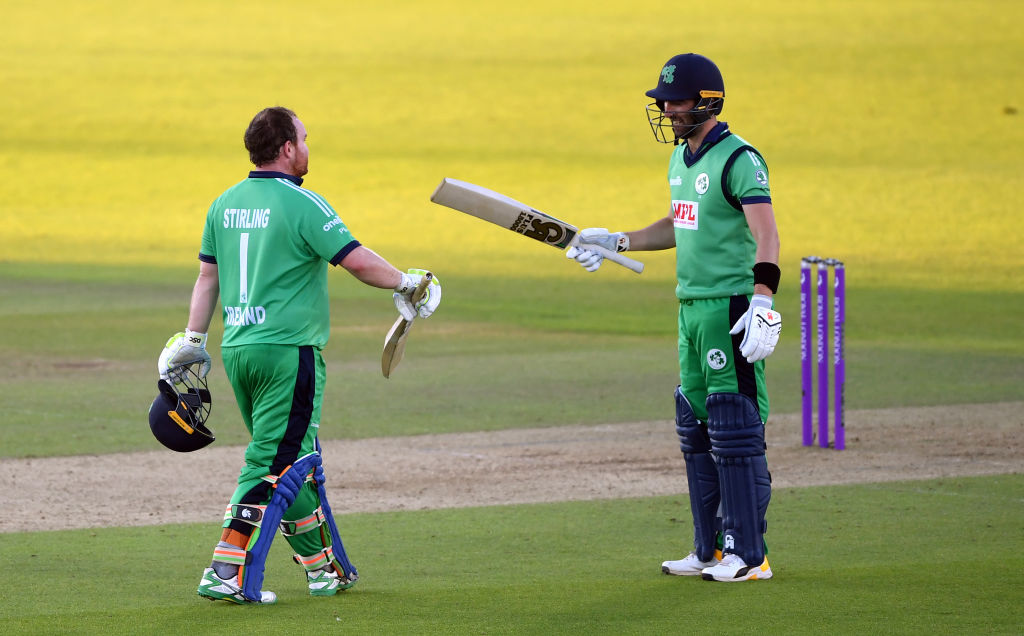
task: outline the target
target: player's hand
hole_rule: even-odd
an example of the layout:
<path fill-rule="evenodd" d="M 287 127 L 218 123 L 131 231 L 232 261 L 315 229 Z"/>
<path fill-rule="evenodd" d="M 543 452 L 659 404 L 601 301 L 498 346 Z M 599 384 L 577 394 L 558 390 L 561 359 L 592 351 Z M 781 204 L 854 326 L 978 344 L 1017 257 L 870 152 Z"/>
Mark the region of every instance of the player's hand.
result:
<path fill-rule="evenodd" d="M 394 299 L 395 305 L 402 317 L 411 322 L 416 316 L 427 318 L 436 310 L 440 303 L 442 294 L 441 285 L 437 277 L 433 276 L 421 299 L 414 305 L 412 301 L 412 297 L 417 287 L 428 271 L 423 269 L 409 269 L 407 273 L 403 273 L 401 282 L 395 288 Z"/>
<path fill-rule="evenodd" d="M 577 245 L 570 247 L 566 253 L 567 258 L 574 259 L 589 272 L 597 271 L 605 257 L 598 252 L 587 249 L 587 245 L 596 245 L 613 252 L 622 252 L 629 249 L 629 238 L 625 233 L 621 232 L 610 233 L 606 228 L 588 228 L 579 232 Z"/>
<path fill-rule="evenodd" d="M 177 333 L 168 340 L 158 360 L 158 371 L 161 378 L 173 382 L 177 381 L 178 377 L 170 377 L 169 370 L 185 365 L 200 362 L 199 377 L 205 377 L 211 368 L 211 358 L 206 349 L 207 334 L 188 330 Z"/>
<path fill-rule="evenodd" d="M 729 335 L 735 335 L 741 332 L 745 332 L 740 347 L 740 353 L 751 363 L 765 358 L 773 352 L 777 344 L 781 330 L 781 314 L 772 309 L 772 299 L 765 295 L 755 294 L 752 298 L 748 309 L 733 326 Z"/>

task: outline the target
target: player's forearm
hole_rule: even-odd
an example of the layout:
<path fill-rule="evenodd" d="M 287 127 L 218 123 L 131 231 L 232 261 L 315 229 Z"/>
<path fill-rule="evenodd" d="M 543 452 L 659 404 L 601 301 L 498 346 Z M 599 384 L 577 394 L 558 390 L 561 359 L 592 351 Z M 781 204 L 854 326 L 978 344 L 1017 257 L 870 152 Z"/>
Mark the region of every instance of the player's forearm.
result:
<path fill-rule="evenodd" d="M 755 237 L 757 241 L 757 246 L 755 260 L 756 263 L 771 263 L 778 266 L 780 243 L 777 232 L 773 231 L 761 237 L 759 240 Z M 762 284 L 755 284 L 753 293 L 765 295 L 771 297 L 773 294 L 772 290 L 766 285 Z"/>
<path fill-rule="evenodd" d="M 665 217 L 640 230 L 627 232 L 630 241 L 629 250 L 634 251 L 652 251 L 669 249 L 675 247 L 675 236 L 673 222 L 671 217 Z"/>
<path fill-rule="evenodd" d="M 387 261 L 365 246 L 360 246 L 350 252 L 339 264 L 356 278 L 365 284 L 382 289 L 394 289 L 402 282 L 402 273 Z"/>
<path fill-rule="evenodd" d="M 193 290 L 187 327 L 189 330 L 201 333 L 207 333 L 215 311 L 219 295 L 219 284 L 217 266 L 203 262 L 200 267 L 200 273 Z"/>
<path fill-rule="evenodd" d="M 778 266 L 779 254 L 779 239 L 777 233 L 774 233 L 771 238 L 758 242 L 755 259 L 755 263 L 771 263 Z M 774 293 L 771 288 L 764 284 L 755 284 L 753 293 L 765 295 L 771 297 Z"/>
<path fill-rule="evenodd" d="M 755 258 L 755 263 L 768 263 L 777 266 L 779 262 L 780 246 L 780 241 L 774 217 L 773 209 L 770 203 L 760 203 L 743 205 L 744 211 L 751 233 L 756 245 Z M 774 295 L 769 285 L 755 283 L 753 293 L 769 296 Z M 772 278 L 772 284 L 777 284 L 778 270 L 776 266 L 772 275 L 764 278 Z M 757 270 L 755 270 L 755 280 L 757 277 Z"/>
<path fill-rule="evenodd" d="M 755 260 L 756 263 L 771 263 L 778 266 L 780 247 L 780 242 L 778 234 L 773 223 L 770 228 L 762 232 L 760 236 L 755 236 L 755 240 L 757 244 Z M 770 297 L 773 296 L 773 292 L 767 285 L 761 284 L 755 284 L 754 289 L 754 294 L 762 294 Z"/>

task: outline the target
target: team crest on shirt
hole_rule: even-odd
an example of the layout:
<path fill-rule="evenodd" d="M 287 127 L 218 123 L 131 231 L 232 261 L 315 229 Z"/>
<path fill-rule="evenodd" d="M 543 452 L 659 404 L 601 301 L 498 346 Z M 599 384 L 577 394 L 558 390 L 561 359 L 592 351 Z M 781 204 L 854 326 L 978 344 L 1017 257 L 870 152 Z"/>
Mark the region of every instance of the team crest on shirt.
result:
<path fill-rule="evenodd" d="M 760 185 L 764 186 L 768 186 L 768 177 L 764 170 L 758 169 L 754 175 L 755 179 Z"/>
<path fill-rule="evenodd" d="M 697 193 L 701 195 L 705 194 L 709 188 L 710 181 L 709 177 L 707 173 L 702 173 L 697 176 L 695 183 L 695 188 Z"/>
<path fill-rule="evenodd" d="M 719 349 L 711 349 L 706 356 L 707 362 L 709 367 L 715 370 L 720 370 L 726 366 L 727 362 L 727 357 L 723 351 Z"/>

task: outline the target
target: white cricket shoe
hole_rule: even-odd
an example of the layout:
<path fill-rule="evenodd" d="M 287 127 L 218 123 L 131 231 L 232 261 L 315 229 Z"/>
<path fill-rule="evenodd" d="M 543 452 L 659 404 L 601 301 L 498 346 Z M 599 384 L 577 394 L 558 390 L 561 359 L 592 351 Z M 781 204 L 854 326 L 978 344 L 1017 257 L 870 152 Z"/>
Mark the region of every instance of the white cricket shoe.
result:
<path fill-rule="evenodd" d="M 223 600 L 238 604 L 253 603 L 244 596 L 238 582 L 237 574 L 228 580 L 221 579 L 212 567 L 205 569 L 197 591 L 198 595 L 213 600 Z M 276 603 L 277 598 L 275 593 L 263 590 L 261 594 L 261 600 L 257 603 L 269 604 Z"/>
<path fill-rule="evenodd" d="M 704 580 L 728 582 L 751 580 L 763 580 L 770 579 L 773 575 L 766 556 L 760 566 L 748 566 L 740 556 L 731 553 L 724 555 L 723 559 L 716 565 L 703 569 L 701 575 Z"/>
<path fill-rule="evenodd" d="M 686 557 L 680 560 L 666 561 L 662 563 L 662 572 L 665 574 L 679 576 L 694 576 L 701 575 L 703 570 L 714 566 L 719 563 L 718 557 L 721 553 L 716 551 L 710 560 L 706 561 L 701 561 L 693 551 Z"/>

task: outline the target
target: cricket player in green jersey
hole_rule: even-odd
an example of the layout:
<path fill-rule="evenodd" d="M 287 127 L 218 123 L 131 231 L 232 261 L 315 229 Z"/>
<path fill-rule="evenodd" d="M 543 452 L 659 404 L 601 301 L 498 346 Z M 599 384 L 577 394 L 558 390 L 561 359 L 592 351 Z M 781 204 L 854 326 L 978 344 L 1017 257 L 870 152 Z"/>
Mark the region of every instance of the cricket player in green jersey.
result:
<path fill-rule="evenodd" d="M 260 590 L 266 549 L 279 527 L 305 571 L 311 595 L 329 596 L 354 584 L 357 576 L 340 545 L 335 545 L 336 529 L 325 500 L 317 440 L 325 378 L 325 364 L 321 354 L 330 334 L 326 264 L 342 267 L 364 284 L 393 291 L 395 305 L 406 318 L 431 316 L 441 300 L 441 285 L 434 275 L 423 298 L 414 307 L 411 295 L 427 271 L 414 269 L 404 274 L 383 258 L 358 242 L 324 197 L 302 186 L 309 156 L 304 125 L 289 108 L 275 107 L 259 111 L 244 134 L 245 146 L 256 169 L 217 198 L 209 208 L 201 243 L 199 276 L 193 291 L 186 331 L 171 338 L 160 357 L 159 372 L 165 378 L 183 364 L 198 363 L 204 376 L 212 364 L 205 348 L 208 330 L 219 299 L 223 307 L 222 359 L 250 438 L 236 489 L 226 509 L 220 541 L 216 545 L 211 566 L 204 571 L 198 591 L 201 596 L 240 603 L 276 601 L 274 593 Z M 291 466 L 301 466 L 303 474 L 287 474 Z"/>
<path fill-rule="evenodd" d="M 657 141 L 675 144 L 667 175 L 671 201 L 668 215 L 641 230 L 611 233 L 600 227 L 580 231 L 580 246 L 566 252 L 589 271 L 596 271 L 604 258 L 585 247 L 592 243 L 614 251 L 676 249 L 680 383 L 675 394 L 677 431 L 684 456 L 694 528 L 694 550 L 683 559 L 662 562 L 665 574 L 698 576 L 713 581 L 765 580 L 772 576 L 764 545 L 765 516 L 771 493 L 771 478 L 766 465 L 764 427 L 770 410 L 765 384 L 764 359 L 774 351 L 781 329 L 781 317 L 771 306 L 780 281 L 779 240 L 770 194 L 767 166 L 758 151 L 717 119 L 724 103 L 724 83 L 718 67 L 706 57 L 691 53 L 674 56 L 662 67 L 657 87 L 645 93 L 656 101 L 648 106 L 648 118 Z"/>

